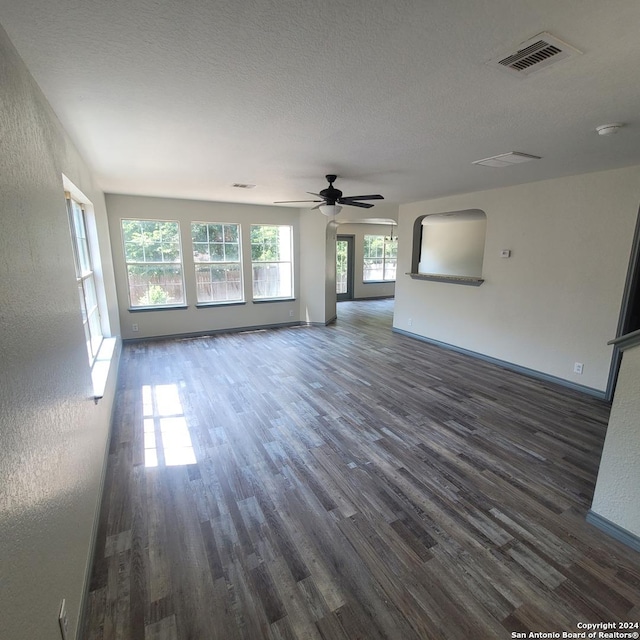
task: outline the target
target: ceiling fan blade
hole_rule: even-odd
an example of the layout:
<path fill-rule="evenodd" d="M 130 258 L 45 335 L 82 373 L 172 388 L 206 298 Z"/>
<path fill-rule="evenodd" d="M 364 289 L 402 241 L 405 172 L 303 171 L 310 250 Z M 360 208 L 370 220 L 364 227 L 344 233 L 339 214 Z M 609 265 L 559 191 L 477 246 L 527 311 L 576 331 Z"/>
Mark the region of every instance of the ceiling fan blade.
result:
<path fill-rule="evenodd" d="M 379 194 L 374 194 L 372 195 L 347 196 L 343 196 L 341 199 L 342 201 L 359 200 L 380 200 L 385 198 Z"/>
<path fill-rule="evenodd" d="M 320 194 L 311 192 L 307 192 L 308 194 L 312 195 L 322 198 L 324 197 Z"/>
<path fill-rule="evenodd" d="M 311 203 L 320 202 L 324 202 L 324 200 L 304 200 L 302 201 L 278 201 L 274 202 L 274 204 L 293 203 L 300 203 L 300 202 L 304 203 L 313 202 Z"/>
<path fill-rule="evenodd" d="M 370 208 L 374 206 L 373 204 L 354 201 L 345 201 L 341 199 L 340 202 L 345 205 L 348 206 L 352 206 L 364 208 Z"/>
<path fill-rule="evenodd" d="M 317 205 L 311 208 L 311 210 L 315 210 L 319 209 L 322 205 L 323 204 L 317 204 Z"/>

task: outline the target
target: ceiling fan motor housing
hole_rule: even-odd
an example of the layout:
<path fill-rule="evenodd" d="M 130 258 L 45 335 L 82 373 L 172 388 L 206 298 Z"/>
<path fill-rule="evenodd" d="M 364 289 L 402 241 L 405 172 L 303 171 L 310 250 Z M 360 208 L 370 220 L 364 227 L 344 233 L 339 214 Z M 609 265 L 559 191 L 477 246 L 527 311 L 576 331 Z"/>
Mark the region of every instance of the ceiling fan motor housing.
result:
<path fill-rule="evenodd" d="M 320 191 L 320 195 L 324 198 L 327 204 L 335 204 L 337 200 L 342 197 L 342 191 L 332 187 L 330 187 Z"/>
<path fill-rule="evenodd" d="M 275 204 L 285 204 L 303 202 L 324 203 L 325 205 L 334 206 L 338 203 L 342 205 L 346 205 L 363 208 L 370 208 L 375 205 L 360 201 L 365 200 L 380 200 L 385 199 L 379 194 L 355 196 L 349 196 L 343 197 L 343 192 L 333 186 L 333 182 L 337 179 L 337 175 L 333 174 L 328 174 L 325 176 L 330 185 L 318 193 L 312 192 L 306 192 L 310 195 L 319 197 L 323 200 L 283 201 L 276 202 Z M 312 209 L 317 209 L 324 205 L 319 204 Z"/>
<path fill-rule="evenodd" d="M 328 205 L 334 205 L 342 196 L 342 192 L 338 189 L 333 187 L 333 182 L 337 179 L 337 175 L 329 174 L 325 176 L 330 186 L 320 191 L 320 196 L 322 196 L 325 200 Z"/>

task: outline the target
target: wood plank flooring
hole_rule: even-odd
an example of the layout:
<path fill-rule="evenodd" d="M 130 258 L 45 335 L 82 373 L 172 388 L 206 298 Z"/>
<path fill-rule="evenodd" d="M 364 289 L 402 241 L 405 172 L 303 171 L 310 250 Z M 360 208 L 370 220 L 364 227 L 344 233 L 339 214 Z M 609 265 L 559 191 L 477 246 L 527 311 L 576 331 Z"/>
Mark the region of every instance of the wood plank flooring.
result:
<path fill-rule="evenodd" d="M 511 632 L 578 632 L 577 622 L 637 620 L 640 614 L 640 555 L 605 536 L 583 520 L 591 502 L 608 415 L 608 405 L 591 398 L 390 332 L 393 300 L 340 303 L 338 323 L 327 327 L 304 327 L 125 345 L 112 441 L 83 637 L 89 640 L 489 639 L 514 637 Z"/>

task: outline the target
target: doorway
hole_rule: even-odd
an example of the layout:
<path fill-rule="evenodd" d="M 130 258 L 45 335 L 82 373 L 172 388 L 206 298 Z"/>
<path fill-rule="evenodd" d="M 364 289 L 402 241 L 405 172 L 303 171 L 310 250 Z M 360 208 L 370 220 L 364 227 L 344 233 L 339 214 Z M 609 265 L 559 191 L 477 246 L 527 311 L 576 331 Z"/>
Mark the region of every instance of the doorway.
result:
<path fill-rule="evenodd" d="M 352 300 L 354 296 L 354 235 L 337 235 L 336 240 L 336 292 L 338 301 L 348 300 Z"/>

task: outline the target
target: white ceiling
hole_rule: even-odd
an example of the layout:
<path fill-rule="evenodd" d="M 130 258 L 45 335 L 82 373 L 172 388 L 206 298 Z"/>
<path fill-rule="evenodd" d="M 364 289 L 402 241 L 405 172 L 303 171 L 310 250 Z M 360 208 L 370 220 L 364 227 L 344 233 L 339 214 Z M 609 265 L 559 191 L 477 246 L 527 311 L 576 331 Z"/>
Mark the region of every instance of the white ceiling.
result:
<path fill-rule="evenodd" d="M 1 23 L 106 192 L 269 204 L 276 200 L 305 199 L 305 192 L 325 188 L 325 173 L 338 173 L 337 185 L 345 194 L 382 193 L 390 203 L 398 203 L 640 163 L 640 2 L 633 0 L 258 0 L 0 0 Z M 518 44 L 545 30 L 584 53 L 520 80 L 484 64 L 492 58 L 517 50 Z M 472 165 L 471 161 L 512 150 L 542 156 L 542 160 L 500 169 Z M 618 136 L 597 136 L 595 126 L 611 122 L 627 123 Z M 233 182 L 255 183 L 255 190 L 233 189 Z"/>

